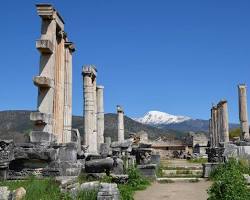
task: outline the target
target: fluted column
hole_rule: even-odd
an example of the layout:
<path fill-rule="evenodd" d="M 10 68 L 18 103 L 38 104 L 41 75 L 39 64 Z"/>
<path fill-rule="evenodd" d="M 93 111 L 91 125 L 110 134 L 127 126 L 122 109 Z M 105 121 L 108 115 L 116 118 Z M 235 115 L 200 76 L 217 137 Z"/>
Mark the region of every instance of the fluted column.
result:
<path fill-rule="evenodd" d="M 241 138 L 244 139 L 248 139 L 249 137 L 249 126 L 248 121 L 247 104 L 247 97 L 246 86 L 245 84 L 241 84 L 239 85 L 238 86 L 239 104 L 239 117 L 241 125 Z"/>
<path fill-rule="evenodd" d="M 71 142 L 72 121 L 72 54 L 75 50 L 74 44 L 71 42 L 66 42 L 65 45 L 65 75 L 64 90 L 65 88 L 64 97 L 64 126 L 63 143 L 66 143 Z"/>
<path fill-rule="evenodd" d="M 210 147 L 213 147 L 213 135 L 212 124 L 212 120 L 210 117 L 209 122 L 209 133 L 210 143 Z"/>
<path fill-rule="evenodd" d="M 121 106 L 118 105 L 117 107 L 118 123 L 118 141 L 120 142 L 124 141 L 124 112 Z"/>
<path fill-rule="evenodd" d="M 95 102 L 96 97 L 94 95 L 96 90 L 96 86 L 94 87 L 95 80 L 96 78 L 97 72 L 94 66 L 92 65 L 87 65 L 83 67 L 83 73 L 82 71 L 84 86 L 84 144 L 88 146 L 88 150 L 86 150 L 90 153 L 97 153 L 97 143 L 96 124 L 95 126 L 96 118 L 96 100 Z"/>
<path fill-rule="evenodd" d="M 214 147 L 218 147 L 219 140 L 218 135 L 217 129 L 218 131 L 217 124 L 218 124 L 217 117 L 217 107 L 215 106 L 213 106 L 212 111 L 212 125 L 213 129 Z"/>
<path fill-rule="evenodd" d="M 104 87 L 99 85 L 98 85 L 96 89 L 96 93 L 97 97 L 96 96 L 97 102 L 97 140 L 98 150 L 100 150 L 100 144 L 103 143 L 104 143 L 104 106 L 103 93 Z"/>
<path fill-rule="evenodd" d="M 223 100 L 220 102 L 221 106 L 221 122 L 222 142 L 229 142 L 229 130 L 228 115 L 228 110 L 227 101 L 225 100 Z"/>

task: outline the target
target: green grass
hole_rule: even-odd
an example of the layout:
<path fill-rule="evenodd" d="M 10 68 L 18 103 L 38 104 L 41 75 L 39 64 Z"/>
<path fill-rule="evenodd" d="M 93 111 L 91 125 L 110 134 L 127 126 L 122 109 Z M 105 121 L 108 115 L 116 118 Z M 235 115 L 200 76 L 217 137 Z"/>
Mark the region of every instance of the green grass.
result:
<path fill-rule="evenodd" d="M 28 179 L 30 180 L 10 181 L 4 181 L 0 182 L 0 186 L 8 186 L 10 190 L 14 190 L 20 187 L 24 187 L 26 191 L 27 192 L 25 197 L 24 200 L 32 200 L 36 199 L 43 200 L 51 199 L 56 200 L 62 200 L 60 199 L 66 200 L 70 200 L 70 198 L 68 194 L 61 194 L 59 186 L 54 180 L 50 179 L 46 179 L 40 180 L 33 178 Z"/>
<path fill-rule="evenodd" d="M 36 179 L 32 177 L 33 178 L 27 179 L 29 180 L 8 181 L 2 181 L 0 182 L 0 186 L 8 186 L 9 190 L 14 190 L 20 187 L 24 187 L 26 191 L 26 195 L 23 200 L 72 200 L 72 199 L 68 193 L 61 193 L 58 183 L 57 183 L 52 179 Z M 96 200 L 97 196 L 97 191 L 93 190 L 94 191 L 82 191 L 77 195 L 76 200 Z"/>

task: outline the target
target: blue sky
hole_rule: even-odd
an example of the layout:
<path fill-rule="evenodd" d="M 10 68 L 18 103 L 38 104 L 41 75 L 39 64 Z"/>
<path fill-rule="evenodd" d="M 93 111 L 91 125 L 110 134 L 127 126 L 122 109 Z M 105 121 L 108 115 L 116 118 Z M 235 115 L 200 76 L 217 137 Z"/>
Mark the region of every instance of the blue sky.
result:
<path fill-rule="evenodd" d="M 65 28 L 71 41 L 75 42 L 77 50 L 74 54 L 73 61 L 73 114 L 82 115 L 83 106 L 81 69 L 83 64 L 95 64 L 98 69 L 98 83 L 105 86 L 105 112 L 115 112 L 117 103 L 123 105 L 128 116 L 137 117 L 150 110 L 158 110 L 174 114 L 185 115 L 195 118 L 208 119 L 211 103 L 216 102 L 223 98 L 228 100 L 230 122 L 238 122 L 237 83 L 245 83 L 250 87 L 250 1 L 214 0 L 194 1 L 178 0 L 174 1 L 158 0 L 106 0 L 76 1 L 58 0 L 56 1 L 46 1 L 53 4 L 63 17 L 66 23 Z M 35 47 L 35 41 L 40 35 L 40 19 L 36 13 L 35 4 L 42 1 L 14 1 L 10 0 L 1 2 L 0 32 L 1 40 L 0 56 L 1 60 L 0 72 L 1 76 L 0 89 L 1 93 L 0 104 L 0 110 L 21 109 L 36 109 L 37 89 L 32 82 L 32 77 L 38 74 L 39 62 L 39 53 Z"/>

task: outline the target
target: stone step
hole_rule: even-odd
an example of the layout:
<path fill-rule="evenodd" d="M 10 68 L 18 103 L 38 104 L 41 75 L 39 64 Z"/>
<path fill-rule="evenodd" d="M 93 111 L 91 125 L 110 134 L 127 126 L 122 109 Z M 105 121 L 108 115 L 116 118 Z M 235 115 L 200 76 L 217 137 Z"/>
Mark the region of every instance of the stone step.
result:
<path fill-rule="evenodd" d="M 159 178 L 155 179 L 158 181 L 156 182 L 163 183 L 167 183 L 182 182 L 196 182 L 204 180 L 207 180 L 203 178 L 189 177 L 175 177 L 171 178 L 167 177 L 162 177 L 164 178 Z"/>
<path fill-rule="evenodd" d="M 204 171 L 200 170 L 190 170 L 184 169 L 186 170 L 163 170 L 164 177 L 165 176 L 180 175 L 202 175 L 202 172 Z"/>

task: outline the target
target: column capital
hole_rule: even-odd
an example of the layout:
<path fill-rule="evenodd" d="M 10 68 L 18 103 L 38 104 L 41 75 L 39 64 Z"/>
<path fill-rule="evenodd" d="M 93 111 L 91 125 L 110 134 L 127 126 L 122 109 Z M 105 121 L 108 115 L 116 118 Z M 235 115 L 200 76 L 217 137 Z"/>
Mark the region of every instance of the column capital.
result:
<path fill-rule="evenodd" d="M 68 48 L 71 52 L 75 52 L 75 46 L 73 42 L 65 42 L 65 48 Z"/>
<path fill-rule="evenodd" d="M 117 113 L 124 113 L 123 108 L 119 105 L 117 105 Z"/>
<path fill-rule="evenodd" d="M 100 85 L 96 85 L 98 86 L 95 88 L 100 89 L 104 89 L 104 86 Z"/>
<path fill-rule="evenodd" d="M 247 86 L 244 82 L 243 84 L 239 84 L 238 87 L 239 89 L 244 88 L 248 87 Z"/>
<path fill-rule="evenodd" d="M 82 69 L 82 75 L 90 75 L 96 77 L 97 75 L 97 70 L 95 66 L 96 65 L 84 65 Z"/>

